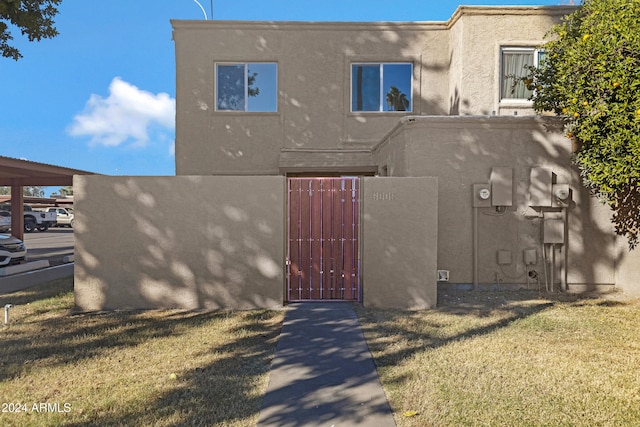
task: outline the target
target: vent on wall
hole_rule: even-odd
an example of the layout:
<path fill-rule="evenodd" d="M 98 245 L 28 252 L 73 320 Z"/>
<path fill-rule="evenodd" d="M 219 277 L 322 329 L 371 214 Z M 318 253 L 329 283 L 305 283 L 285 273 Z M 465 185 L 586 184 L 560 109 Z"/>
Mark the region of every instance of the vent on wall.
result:
<path fill-rule="evenodd" d="M 437 270 L 438 278 L 438 282 L 448 282 L 449 280 L 449 270 Z"/>

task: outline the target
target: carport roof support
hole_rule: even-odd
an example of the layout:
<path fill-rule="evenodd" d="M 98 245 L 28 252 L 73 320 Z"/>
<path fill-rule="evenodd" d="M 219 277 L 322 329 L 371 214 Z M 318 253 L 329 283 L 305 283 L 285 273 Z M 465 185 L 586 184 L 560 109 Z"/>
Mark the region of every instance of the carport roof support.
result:
<path fill-rule="evenodd" d="M 24 199 L 22 195 L 22 187 L 27 186 L 69 186 L 73 185 L 73 175 L 91 175 L 91 172 L 46 164 L 2 156 L 0 156 L 0 186 L 10 186 L 13 197 L 11 200 L 11 213 L 12 217 L 11 234 L 18 238 L 23 239 L 24 235 L 24 228 L 23 207 Z"/>

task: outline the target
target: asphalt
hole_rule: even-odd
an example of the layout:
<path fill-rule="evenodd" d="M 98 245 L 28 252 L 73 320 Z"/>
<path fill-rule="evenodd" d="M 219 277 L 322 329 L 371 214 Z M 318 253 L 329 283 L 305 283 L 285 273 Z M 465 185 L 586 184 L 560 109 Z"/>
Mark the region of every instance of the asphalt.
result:
<path fill-rule="evenodd" d="M 368 348 L 352 304 L 343 302 L 307 302 L 287 305 L 285 319 L 272 364 L 268 386 L 259 416 L 258 427 L 277 426 L 320 426 L 349 427 L 356 426 L 379 427 L 396 426 L 391 410 L 383 390 L 370 352 Z"/>
<path fill-rule="evenodd" d="M 8 276 L 0 277 L 0 295 L 14 292 L 36 286 L 42 283 L 64 277 L 73 276 L 74 272 L 74 263 L 70 263 L 68 264 L 58 265 L 51 267 L 36 270 Z"/>

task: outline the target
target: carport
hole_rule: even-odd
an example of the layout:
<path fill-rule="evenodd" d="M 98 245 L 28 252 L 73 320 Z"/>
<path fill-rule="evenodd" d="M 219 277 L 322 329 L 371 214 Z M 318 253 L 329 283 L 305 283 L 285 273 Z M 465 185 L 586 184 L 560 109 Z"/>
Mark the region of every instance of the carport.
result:
<path fill-rule="evenodd" d="M 12 219 L 11 230 L 11 234 L 18 238 L 23 239 L 24 235 L 24 216 L 23 207 L 25 200 L 23 194 L 23 186 L 73 186 L 73 175 L 92 175 L 95 173 L 74 169 L 8 157 L 0 156 L 0 186 L 7 186 L 11 188 L 11 215 Z"/>

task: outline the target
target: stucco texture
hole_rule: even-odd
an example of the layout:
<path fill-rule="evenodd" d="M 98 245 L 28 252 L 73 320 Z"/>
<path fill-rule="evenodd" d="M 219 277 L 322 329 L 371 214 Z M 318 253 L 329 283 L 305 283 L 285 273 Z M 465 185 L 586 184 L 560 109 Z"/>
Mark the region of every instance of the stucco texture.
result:
<path fill-rule="evenodd" d="M 283 268 L 284 250 L 284 177 L 134 177 L 76 176 L 74 180 L 76 257 L 75 266 L 75 303 L 81 310 L 178 308 L 185 309 L 245 309 L 261 307 L 273 308 L 282 306 L 284 278 Z"/>
<path fill-rule="evenodd" d="M 532 114 L 531 103 L 521 101 L 519 105 L 500 105 L 500 46 L 536 46 L 543 42 L 545 33 L 566 14 L 572 12 L 573 7 L 471 7 L 461 6 L 450 20 L 443 22 L 266 22 L 244 21 L 172 21 L 176 53 L 176 171 L 177 175 L 238 174 L 278 174 L 282 172 L 279 162 L 280 150 L 326 150 L 338 152 L 345 150 L 370 149 L 404 115 L 449 115 Z M 217 63 L 246 63 L 269 62 L 278 64 L 278 111 L 270 113 L 248 113 L 236 111 L 215 111 L 215 67 Z M 404 112 L 351 112 L 351 64 L 368 63 L 413 63 L 412 90 L 412 110 Z"/>
<path fill-rule="evenodd" d="M 482 284 L 519 284 L 533 288 L 545 286 L 544 260 L 545 256 L 542 238 L 542 217 L 558 219 L 566 225 L 565 244 L 556 246 L 555 290 L 564 284 L 585 286 L 614 285 L 616 264 L 621 255 L 617 237 L 610 222 L 610 211 L 591 197 L 582 185 L 578 171 L 571 164 L 571 141 L 563 136 L 561 123 L 549 117 L 468 116 L 464 117 L 422 117 L 408 118 L 375 150 L 378 163 L 384 165 L 390 176 L 435 176 L 439 177 L 438 194 L 438 268 L 450 271 L 451 283 L 473 283 L 474 256 L 478 262 L 477 281 Z M 493 168 L 507 168 L 511 180 L 509 206 L 491 206 L 479 208 L 477 234 L 478 249 L 474 252 L 473 201 L 473 184 L 491 184 Z M 540 167 L 553 171 L 556 184 L 568 184 L 572 190 L 572 199 L 566 207 L 531 207 L 530 192 L 538 183 L 532 182 L 531 169 Z M 524 251 L 528 249 L 536 251 L 535 264 L 525 266 Z M 508 251 L 510 262 L 498 261 L 500 251 Z"/>
<path fill-rule="evenodd" d="M 363 194 L 361 203 L 363 211 L 362 233 L 363 247 L 362 274 L 363 292 L 363 302 L 365 306 L 386 307 L 408 309 L 424 309 L 437 306 L 437 290 L 438 198 L 438 179 L 429 177 L 411 178 L 368 177 L 363 180 Z"/>

